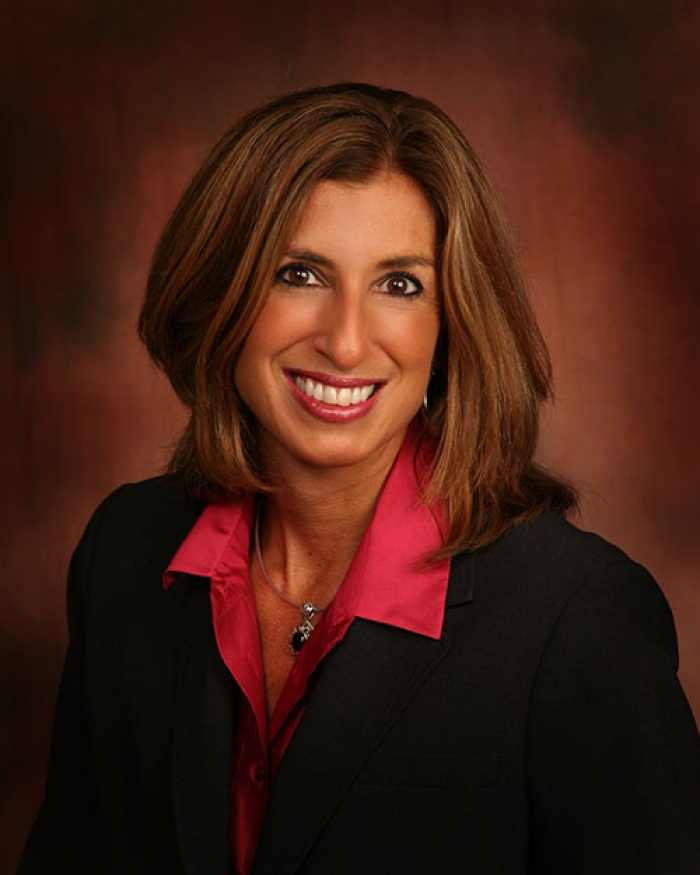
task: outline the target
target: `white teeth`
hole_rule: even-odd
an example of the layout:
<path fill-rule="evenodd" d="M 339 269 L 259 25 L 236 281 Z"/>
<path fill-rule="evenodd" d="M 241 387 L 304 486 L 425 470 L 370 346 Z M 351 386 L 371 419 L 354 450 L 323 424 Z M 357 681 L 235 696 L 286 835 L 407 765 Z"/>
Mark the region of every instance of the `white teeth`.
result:
<path fill-rule="evenodd" d="M 329 405 L 346 407 L 358 404 L 369 399 L 376 387 L 376 383 L 363 386 L 337 388 L 313 380 L 307 377 L 295 376 L 294 381 L 296 386 L 309 397 Z"/>
<path fill-rule="evenodd" d="M 324 386 L 323 391 L 323 401 L 325 404 L 336 405 L 338 402 L 338 392 L 336 388 L 331 386 Z"/>

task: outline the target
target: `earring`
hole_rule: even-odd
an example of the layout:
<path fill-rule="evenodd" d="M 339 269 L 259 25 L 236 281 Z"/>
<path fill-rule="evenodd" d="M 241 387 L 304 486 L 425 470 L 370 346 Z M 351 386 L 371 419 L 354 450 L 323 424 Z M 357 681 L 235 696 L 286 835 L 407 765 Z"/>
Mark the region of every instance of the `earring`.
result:
<path fill-rule="evenodd" d="M 431 383 L 436 372 L 433 368 L 430 374 L 430 379 L 425 391 L 424 396 L 423 402 L 422 409 L 425 414 L 429 413 L 429 392 Z"/>

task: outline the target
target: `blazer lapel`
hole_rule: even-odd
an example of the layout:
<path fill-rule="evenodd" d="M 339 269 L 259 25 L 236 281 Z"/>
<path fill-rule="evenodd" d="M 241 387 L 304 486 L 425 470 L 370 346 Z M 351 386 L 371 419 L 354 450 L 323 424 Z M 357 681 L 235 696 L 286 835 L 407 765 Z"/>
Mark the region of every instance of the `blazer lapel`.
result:
<path fill-rule="evenodd" d="M 449 650 L 449 642 L 425 637 L 388 626 L 356 619 L 343 641 L 327 657 L 299 725 L 280 765 L 273 789 L 253 869 L 254 875 L 288 875 L 296 871 L 363 763 L 397 718 L 419 684 Z"/>
<path fill-rule="evenodd" d="M 476 577 L 478 558 L 484 551 L 476 552 L 457 554 L 451 561 L 450 574 L 446 599 L 446 608 L 454 607 L 474 601 L 476 590 Z"/>
<path fill-rule="evenodd" d="M 212 621 L 208 580 L 183 574 L 173 583 L 172 594 L 179 596 L 179 670 L 173 746 L 172 775 L 174 814 L 183 864 L 188 875 L 230 875 L 230 795 L 234 684 L 217 650 Z"/>

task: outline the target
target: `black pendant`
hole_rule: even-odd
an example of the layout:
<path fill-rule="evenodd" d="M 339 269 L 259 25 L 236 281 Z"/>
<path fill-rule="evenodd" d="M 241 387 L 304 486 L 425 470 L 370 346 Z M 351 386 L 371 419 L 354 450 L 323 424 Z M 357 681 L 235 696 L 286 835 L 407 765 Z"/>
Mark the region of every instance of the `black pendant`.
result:
<path fill-rule="evenodd" d="M 314 629 L 311 620 L 318 610 L 313 604 L 306 602 L 301 606 L 302 620 L 300 624 L 293 629 L 290 641 L 290 651 L 295 657 L 299 653 L 304 645 L 308 640 Z"/>
<path fill-rule="evenodd" d="M 293 655 L 298 655 L 309 636 L 305 631 L 296 627 L 291 636 L 290 644 L 290 648 Z"/>

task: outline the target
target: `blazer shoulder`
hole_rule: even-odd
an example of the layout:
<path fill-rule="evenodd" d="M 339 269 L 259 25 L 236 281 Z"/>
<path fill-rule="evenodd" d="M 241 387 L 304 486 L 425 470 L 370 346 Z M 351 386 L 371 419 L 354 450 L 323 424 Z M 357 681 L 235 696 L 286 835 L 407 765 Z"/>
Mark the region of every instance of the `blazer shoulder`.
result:
<path fill-rule="evenodd" d="M 115 524 L 129 524 L 139 526 L 160 521 L 166 524 L 195 520 L 205 505 L 188 496 L 176 478 L 170 475 L 162 475 L 136 482 L 126 483 L 118 487 L 101 502 L 93 515 L 97 520 L 108 518 Z"/>
<path fill-rule="evenodd" d="M 582 530 L 561 517 L 544 515 L 512 528 L 486 549 L 476 553 L 473 573 L 476 596 L 492 604 L 516 606 L 519 613 L 548 616 L 551 623 L 557 624 L 563 615 L 576 616 L 587 614 L 597 618 L 596 622 L 613 626 L 619 622 L 635 627 L 646 637 L 655 641 L 676 659 L 676 639 L 673 618 L 667 601 L 660 587 L 644 567 L 631 559 L 624 551 L 596 534 Z"/>
<path fill-rule="evenodd" d="M 569 580 L 573 585 L 601 572 L 610 566 L 620 566 L 629 570 L 636 569 L 643 573 L 643 569 L 628 556 L 623 550 L 594 533 L 582 530 L 563 517 L 546 514 L 520 524 L 508 530 L 483 552 L 483 559 L 501 568 L 518 568 L 521 574 L 526 568 L 541 578 L 554 576 L 559 580 Z"/>
<path fill-rule="evenodd" d="M 472 599 L 494 605 L 517 606 L 519 610 L 546 612 L 554 617 L 571 601 L 602 591 L 615 600 L 629 603 L 632 609 L 669 615 L 668 605 L 660 588 L 645 568 L 634 561 L 621 549 L 593 533 L 584 531 L 562 517 L 553 515 L 543 515 L 510 528 L 491 544 L 474 552 L 459 554 L 453 558 L 449 602 L 456 603 L 464 592 L 470 593 Z"/>
<path fill-rule="evenodd" d="M 150 557 L 160 566 L 171 558 L 198 518 L 204 505 L 187 496 L 174 476 L 165 475 L 138 482 L 125 484 L 116 489 L 103 500 L 91 516 L 74 556 L 74 564 L 83 557 L 95 555 L 121 566 L 128 557 Z"/>

